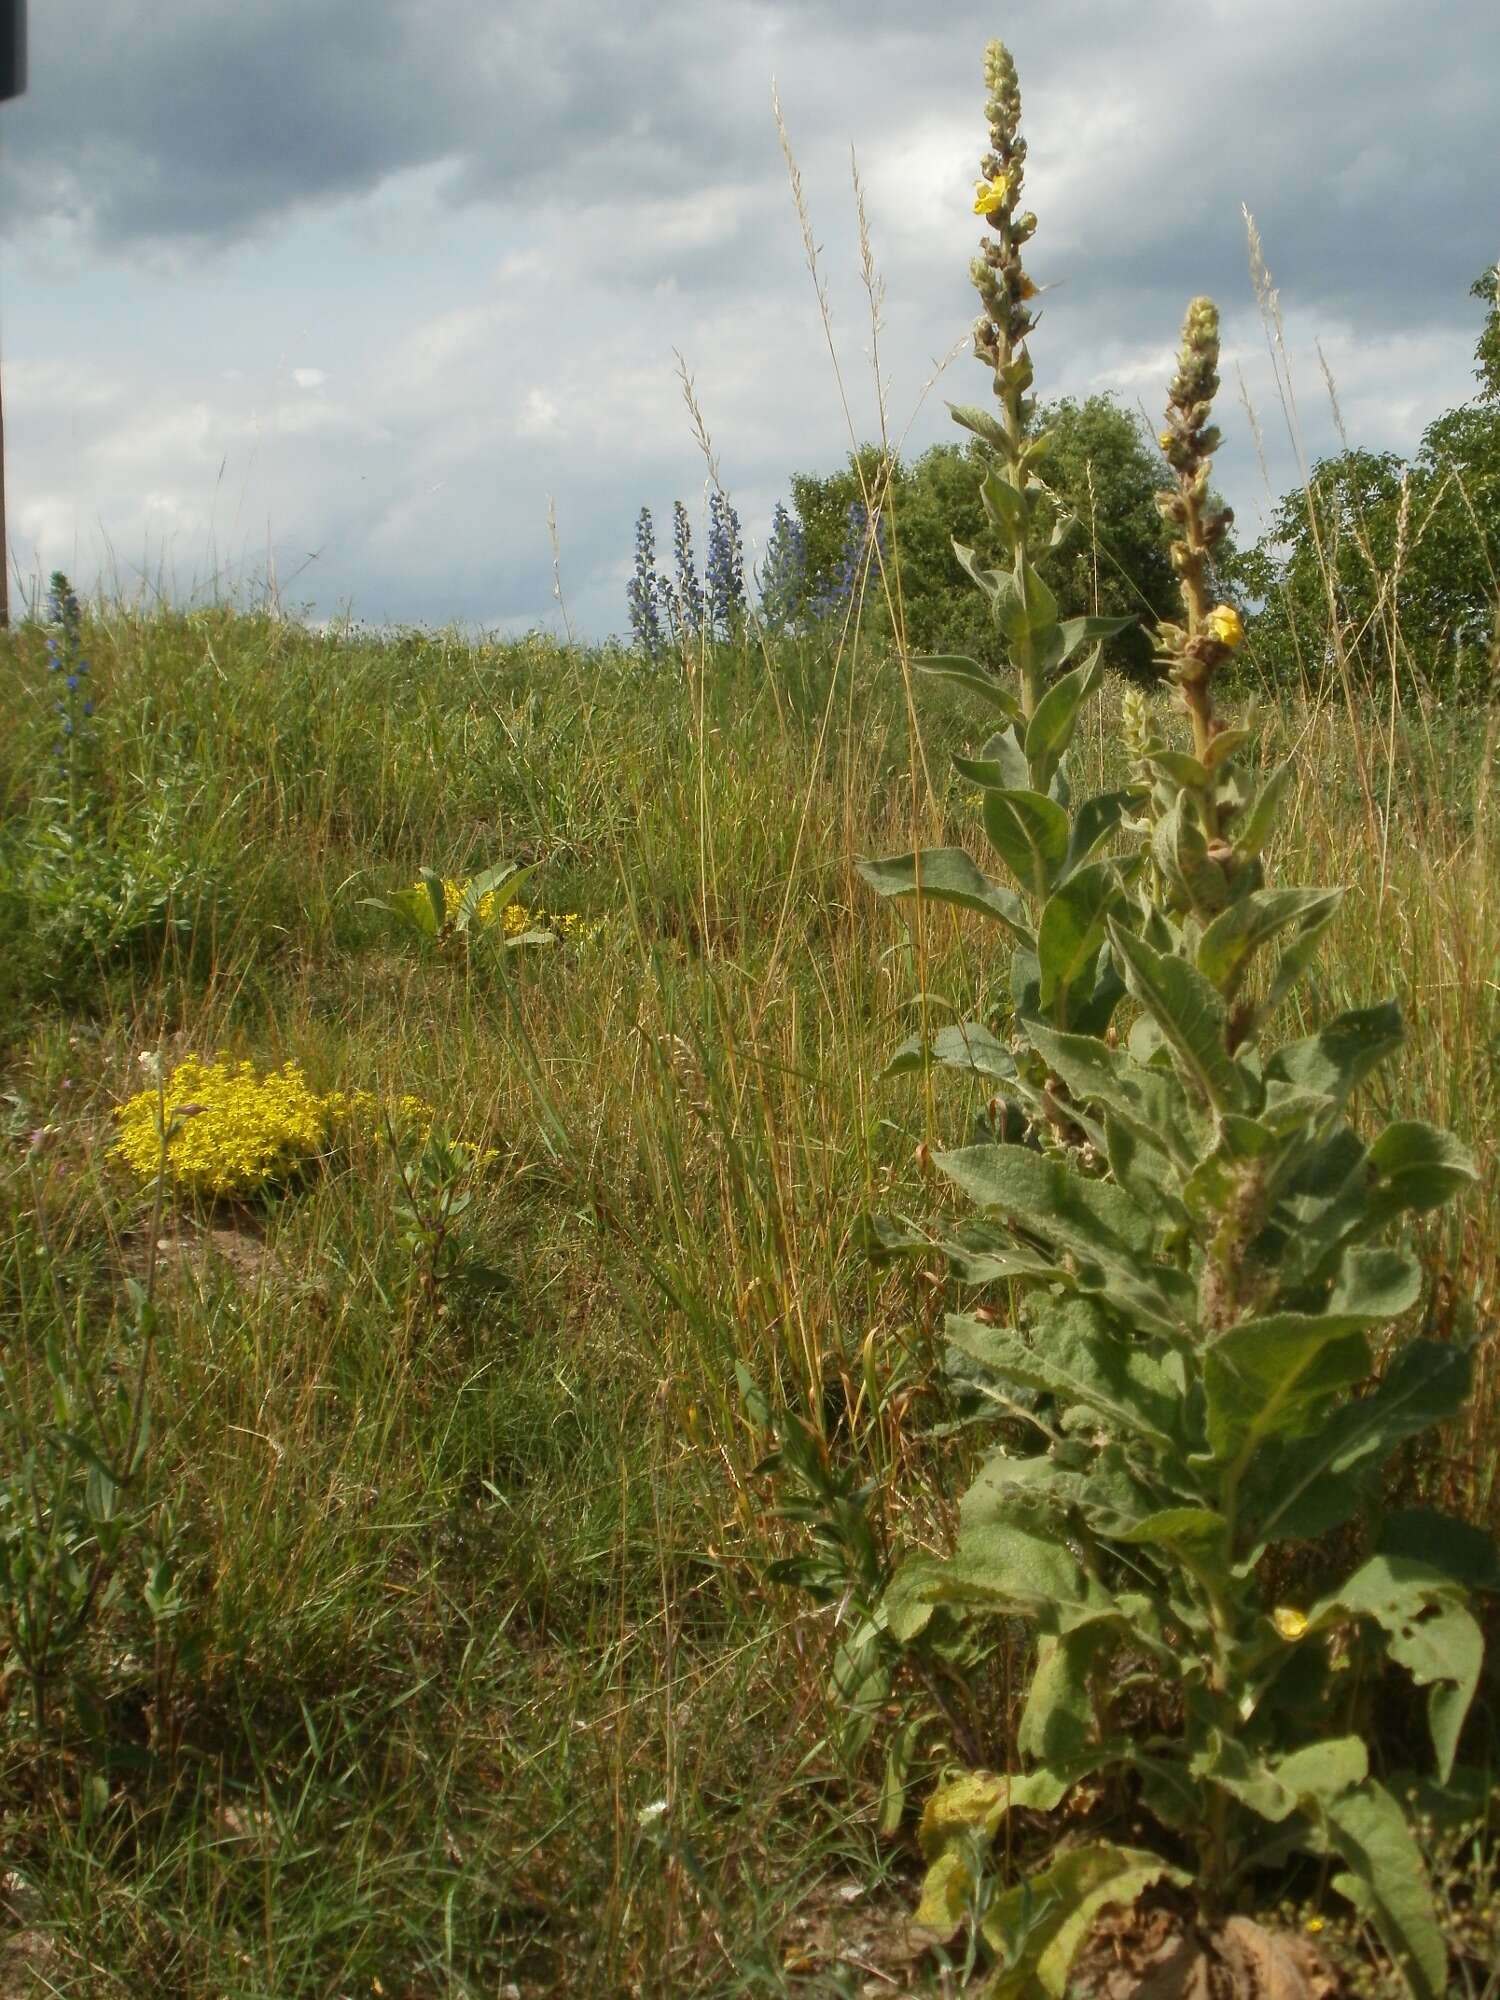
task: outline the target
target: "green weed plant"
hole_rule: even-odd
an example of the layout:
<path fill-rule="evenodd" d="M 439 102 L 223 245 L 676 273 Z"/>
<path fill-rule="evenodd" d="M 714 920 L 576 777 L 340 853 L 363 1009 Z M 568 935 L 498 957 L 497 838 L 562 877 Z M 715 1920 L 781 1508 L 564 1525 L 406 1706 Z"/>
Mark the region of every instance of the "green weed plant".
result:
<path fill-rule="evenodd" d="M 952 1553 L 909 1555 L 886 1587 L 873 1620 L 891 1643 L 941 1654 L 1000 1621 L 1024 1621 L 1036 1641 L 1011 1772 L 962 1769 L 942 1782 L 922 1815 L 927 1874 L 917 1921 L 945 1938 L 970 1919 L 993 1954 L 990 2000 L 1066 1991 L 1076 1955 L 1100 1910 L 1168 1886 L 1191 1896 L 1211 1920 L 1257 1901 L 1258 1884 L 1303 1853 L 1325 1859 L 1335 1888 L 1378 1933 L 1414 1996 L 1442 2000 L 1447 1956 L 1417 1842 L 1371 1746 L 1373 1695 L 1387 1661 L 1424 1690 L 1435 1780 L 1450 1781 L 1481 1668 L 1482 1639 L 1467 1596 L 1490 1558 L 1459 1525 L 1413 1510 L 1370 1526 L 1379 1472 L 1405 1441 L 1460 1412 L 1470 1385 L 1466 1349 L 1452 1340 L 1405 1339 L 1376 1372 L 1377 1353 L 1422 1297 L 1422 1268 L 1399 1234 L 1407 1218 L 1442 1208 L 1475 1178 L 1463 1147 L 1428 1124 L 1399 1118 L 1368 1137 L 1350 1114 L 1359 1086 L 1404 1040 L 1395 1004 L 1361 1005 L 1283 1038 L 1277 1030 L 1340 903 L 1337 889 L 1272 884 L 1263 861 L 1295 768 L 1260 770 L 1254 731 L 1215 714 L 1212 679 L 1243 636 L 1238 611 L 1213 601 L 1213 554 L 1228 522 L 1209 492 L 1219 320 L 1209 300 L 1190 305 L 1161 444 L 1172 478 L 1161 497 L 1185 609 L 1155 636 L 1192 737 L 1171 744 L 1139 700 L 1125 710 L 1133 783 L 1075 797 L 1067 757 L 1112 621 L 1063 617 L 1035 562 L 1070 526 L 1045 481 L 1047 438 L 1027 431 L 1033 286 L 1021 259 L 1036 219 L 1019 205 L 1025 158 L 1015 66 L 995 42 L 985 54 L 990 140 L 974 205 L 989 227 L 973 276 L 983 304 L 973 346 L 992 373 L 999 413 L 954 409 L 983 447 L 983 505 L 1012 559 L 992 569 L 955 550 L 989 603 L 1013 671 L 1006 680 L 951 656 L 918 663 L 975 694 L 1000 724 L 961 774 L 982 792 L 984 829 L 1008 884 L 950 846 L 862 864 L 881 895 L 955 906 L 998 925 L 1010 948 L 1010 999 L 998 1013 L 913 1038 L 892 1061 L 898 1073 L 941 1063 L 978 1079 L 1000 1110 L 984 1140 L 931 1158 L 975 1211 L 941 1245 L 976 1304 L 946 1320 L 956 1370 L 1005 1427 L 962 1499 Z M 1000 1887 L 990 1873 L 1010 1815 L 1067 1809 L 1072 1829 L 1024 1880 Z M 1340 1530 L 1368 1550 L 1351 1573 L 1300 1603 L 1282 1599 L 1290 1553 Z M 932 1254 L 925 1234 L 884 1224 L 884 1248 Z"/>

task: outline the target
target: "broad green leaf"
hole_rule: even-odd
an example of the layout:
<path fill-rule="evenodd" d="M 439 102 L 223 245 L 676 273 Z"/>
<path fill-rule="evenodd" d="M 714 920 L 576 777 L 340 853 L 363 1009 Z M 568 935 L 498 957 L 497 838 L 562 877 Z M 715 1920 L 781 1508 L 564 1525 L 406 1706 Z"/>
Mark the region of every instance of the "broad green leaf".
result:
<path fill-rule="evenodd" d="M 989 444 L 1008 455 L 1012 449 L 1012 441 L 1001 423 L 990 410 L 980 407 L 954 404 L 950 402 L 947 406 L 954 422 L 973 433 Z"/>
<path fill-rule="evenodd" d="M 1125 810 L 1132 802 L 1132 793 L 1126 789 L 1093 796 L 1083 801 L 1074 812 L 1064 872 L 1070 873 L 1086 864 L 1116 829 Z"/>
<path fill-rule="evenodd" d="M 1257 949 L 1289 925 L 1316 919 L 1326 922 L 1336 908 L 1343 891 L 1287 888 L 1255 891 L 1222 911 L 1207 928 L 1196 951 L 1196 966 L 1227 1000 L 1234 997 Z"/>
<path fill-rule="evenodd" d="M 1331 1842 L 1345 1862 L 1353 1881 L 1341 1876 L 1334 1883 L 1374 1925 L 1417 2000 L 1443 2000 L 1447 1989 L 1448 1958 L 1422 1856 L 1399 1804 L 1373 1778 L 1324 1808 Z"/>
<path fill-rule="evenodd" d="M 1359 1315 L 1281 1313 L 1239 1323 L 1213 1341 L 1204 1354 L 1207 1436 L 1218 1459 L 1245 1458 L 1267 1436 L 1298 1436 L 1323 1415 L 1330 1395 L 1361 1380 L 1369 1368 L 1369 1350 L 1364 1331 L 1369 1319 Z"/>
<path fill-rule="evenodd" d="M 1093 863 L 1072 873 L 1047 899 L 1038 924 L 1036 949 L 1040 968 L 1040 1007 L 1067 1023 L 1066 999 L 1071 990 L 1086 980 L 1092 991 L 1095 965 L 1105 941 L 1105 917 L 1122 899 L 1120 870 L 1112 860 Z"/>
<path fill-rule="evenodd" d="M 1186 752 L 1163 748 L 1147 752 L 1146 761 L 1178 785 L 1188 789 L 1206 791 L 1212 782 L 1211 773 L 1205 765 Z"/>
<path fill-rule="evenodd" d="M 968 1072 L 992 1080 L 1011 1082 L 1016 1076 L 1016 1065 L 1009 1051 L 980 1021 L 947 1025 L 926 1041 L 919 1034 L 902 1043 L 892 1054 L 881 1074 L 885 1078 L 925 1069 L 931 1063 Z"/>
<path fill-rule="evenodd" d="M 992 519 L 1013 542 L 1024 532 L 1027 511 L 1024 493 L 993 469 L 986 474 L 981 484 L 980 490 L 982 502 Z"/>
<path fill-rule="evenodd" d="M 1207 1507 L 1178 1506 L 1160 1510 L 1112 1538 L 1123 1543 L 1157 1545 L 1169 1548 L 1208 1553 L 1223 1549 L 1228 1524 L 1223 1515 Z"/>
<path fill-rule="evenodd" d="M 1102 655 L 1097 649 L 1086 663 L 1057 679 L 1038 703 L 1026 731 L 1024 746 L 1034 789 L 1045 789 L 1072 740 L 1082 702 L 1097 689 L 1103 677 Z"/>
<path fill-rule="evenodd" d="M 1274 830 L 1280 803 L 1294 773 L 1295 765 L 1290 760 L 1275 771 L 1264 784 L 1241 824 L 1235 831 L 1234 846 L 1236 856 L 1243 861 L 1251 860 L 1260 854 Z"/>
<path fill-rule="evenodd" d="M 1013 892 L 987 878 L 963 849 L 941 848 L 876 860 L 860 859 L 856 864 L 865 881 L 879 894 L 888 898 L 914 896 L 964 907 L 999 920 L 1019 940 L 1030 946 L 1033 938 L 1022 906 Z"/>
<path fill-rule="evenodd" d="M 1376 1554 L 1339 1589 L 1318 1602 L 1308 1613 L 1310 1631 L 1326 1630 L 1353 1616 L 1371 1618 L 1384 1629 L 1389 1655 L 1408 1670 L 1416 1684 L 1429 1687 L 1429 1719 L 1440 1782 L 1446 1782 L 1452 1770 L 1459 1735 L 1476 1691 L 1483 1657 L 1483 1638 L 1467 1606 L 1465 1591 L 1441 1571 L 1402 1555 Z"/>
<path fill-rule="evenodd" d="M 982 1991 L 983 2000 L 1059 2000 L 1066 1993 L 1073 1961 L 1103 1908 L 1114 1906 L 1128 1909 L 1147 1888 L 1164 1879 L 1186 1888 L 1190 1879 L 1157 1856 L 1144 1851 L 1096 1843 L 1060 1850 L 1041 1872 L 994 1898 L 983 1921 L 984 1936 L 1001 1958 L 1000 1967 Z"/>
<path fill-rule="evenodd" d="M 1127 988 L 1149 1012 L 1194 1088 L 1218 1112 L 1244 1108 L 1248 1077 L 1227 1051 L 1227 1018 L 1220 997 L 1201 973 L 1181 959 L 1159 953 L 1111 919 L 1108 927 L 1112 945 L 1124 965 Z"/>
<path fill-rule="evenodd" d="M 1202 1148 L 1207 1136 L 1176 1074 L 1139 1063 L 1126 1050 L 1114 1049 L 1094 1036 L 1057 1032 L 1038 1023 L 1027 1023 L 1027 1038 L 1077 1100 L 1106 1108 L 1137 1141 L 1185 1168 Z"/>
<path fill-rule="evenodd" d="M 998 1615 L 1018 1616 L 1037 1623 L 1043 1631 L 1052 1631 L 1107 1606 L 1099 1586 L 1089 1579 L 1072 1551 L 1050 1531 L 1039 1531 L 1021 1519 L 987 1519 L 961 1528 L 953 1556 L 945 1562 L 926 1558 L 900 1566 L 886 1597 L 902 1603 L 962 1606 Z M 898 1593 L 907 1571 L 915 1567 L 915 1577 Z"/>
<path fill-rule="evenodd" d="M 1099 1653 L 1111 1642 L 1119 1644 L 1125 1623 L 1113 1609 L 1084 1619 L 1061 1634 L 1045 1637 L 1039 1641 L 1031 1682 L 1017 1731 L 1017 1747 L 1023 1757 L 1046 1766 L 1071 1764 L 1086 1756 L 1099 1731 L 1092 1681 Z"/>
<path fill-rule="evenodd" d="M 1418 1563 L 1468 1589 L 1500 1593 L 1500 1546 L 1487 1531 L 1429 1509 L 1403 1509 L 1386 1517 L 1379 1528 L 1377 1547 L 1378 1553 Z"/>
<path fill-rule="evenodd" d="M 1452 1136 L 1419 1121 L 1402 1121 L 1389 1125 L 1369 1148 L 1369 1161 L 1383 1177 L 1382 1200 L 1393 1211 L 1425 1211 L 1442 1205 L 1478 1179 L 1469 1152 Z"/>
<path fill-rule="evenodd" d="M 1002 594 L 1013 588 L 1013 578 L 1008 571 L 991 568 L 982 563 L 972 548 L 954 539 L 952 543 L 953 552 L 960 565 L 992 603 L 997 606 Z"/>
<path fill-rule="evenodd" d="M 1272 1017 L 1284 999 L 1291 991 L 1312 959 L 1337 907 L 1337 897 L 1327 903 L 1307 910 L 1294 924 L 1292 937 L 1280 954 L 1267 988 L 1255 1011 L 1254 1020 L 1256 1026 Z"/>
<path fill-rule="evenodd" d="M 955 1314 L 948 1314 L 944 1328 L 949 1341 L 1007 1382 L 1054 1395 L 1065 1403 L 1082 1404 L 1098 1413 L 1113 1430 L 1137 1436 L 1161 1452 L 1170 1449 L 1179 1424 L 1180 1396 L 1171 1374 L 1143 1344 L 1123 1340 L 1107 1328 L 1097 1310 L 1083 1299 L 1049 1305 L 1029 1339 L 1015 1330 Z M 981 1473 L 982 1494 L 994 1486 Z"/>
<path fill-rule="evenodd" d="M 915 656 L 912 663 L 917 670 L 936 679 L 947 681 L 977 694 L 1005 714 L 1012 722 L 1022 721 L 1022 709 L 1014 694 L 988 669 L 966 656 L 950 655 Z"/>
<path fill-rule="evenodd" d="M 1105 641 L 1132 627 L 1137 621 L 1130 617 L 1089 615 L 1063 620 L 1058 627 L 1062 645 L 1054 664 L 1061 665 L 1082 645 Z"/>
<path fill-rule="evenodd" d="M 1255 1547 L 1246 1559 L 1252 1566 L 1260 1550 L 1274 1540 L 1314 1538 L 1354 1516 L 1378 1470 L 1399 1444 L 1454 1416 L 1467 1398 L 1471 1373 L 1467 1354 L 1450 1344 L 1417 1340 L 1401 1345 L 1382 1379 L 1369 1394 L 1334 1411 L 1313 1437 L 1271 1445 L 1246 1486 L 1244 1513 L 1253 1530 Z"/>
<path fill-rule="evenodd" d="M 1005 577 L 995 600 L 998 619 L 1001 627 L 1012 644 L 1025 640 L 1058 621 L 1056 598 L 1035 567 L 1022 556 L 1014 573 Z"/>
<path fill-rule="evenodd" d="M 1152 855 L 1171 886 L 1189 903 L 1200 921 L 1221 910 L 1229 899 L 1229 884 L 1223 871 L 1209 855 L 1207 839 L 1186 794 L 1181 794 L 1157 821 L 1152 837 Z"/>
<path fill-rule="evenodd" d="M 945 1239 L 940 1246 L 956 1277 L 964 1284 L 987 1284 L 1001 1280 L 1030 1279 L 1051 1283 L 1065 1279 L 1067 1274 L 1053 1258 L 1040 1256 L 1019 1246 L 1012 1235 L 976 1220 L 964 1224 L 954 1237 Z"/>
<path fill-rule="evenodd" d="M 1191 1760 L 1194 1774 L 1224 1790 L 1269 1823 L 1281 1824 L 1297 1811 L 1311 1805 L 1320 1813 L 1367 1778 L 1369 1754 L 1359 1737 L 1329 1738 L 1277 1759 L 1260 1756 L 1248 1751 L 1240 1740 L 1214 1732 L 1207 1747 Z"/>
<path fill-rule="evenodd" d="M 427 895 L 432 916 L 432 932 L 440 932 L 447 922 L 446 897 L 442 878 L 430 868 L 424 866 L 419 869 L 419 877 Z"/>
<path fill-rule="evenodd" d="M 1040 900 L 1046 897 L 1066 860 L 1070 829 L 1067 813 L 1057 802 L 1038 792 L 1022 789 L 986 789 L 983 798 L 983 817 L 987 835 L 995 849 L 1025 890 Z"/>
<path fill-rule="evenodd" d="M 1374 1066 L 1399 1049 L 1405 1037 L 1400 1010 L 1393 1001 L 1339 1015 L 1313 1036 L 1281 1047 L 1266 1063 L 1266 1077 L 1327 1095 L 1341 1104 Z"/>
<path fill-rule="evenodd" d="M 986 1145 L 935 1155 L 934 1164 L 983 1208 L 998 1209 L 1015 1227 L 1048 1240 L 1079 1259 L 1077 1281 L 1086 1290 L 1103 1291 L 1157 1331 L 1172 1331 L 1184 1324 L 1192 1308 L 1193 1287 L 1186 1275 L 1151 1260 L 1154 1226 L 1151 1217 L 1122 1189 L 1081 1176 L 1061 1161 L 1018 1147 Z"/>
<path fill-rule="evenodd" d="M 1415 1257 L 1399 1249 L 1381 1248 L 1354 1250 L 1347 1255 L 1328 1301 L 1329 1314 L 1354 1316 L 1368 1324 L 1394 1319 L 1411 1307 L 1420 1295 L 1422 1284 L 1421 1269 Z"/>
<path fill-rule="evenodd" d="M 997 1210 L 1014 1223 L 1089 1258 L 1128 1263 L 1134 1269 L 1150 1257 L 1153 1238 L 1151 1220 L 1129 1197 L 1105 1182 L 1086 1178 L 1061 1160 L 1022 1148 L 985 1145 L 934 1154 L 932 1163 L 966 1192 L 980 1208 Z"/>

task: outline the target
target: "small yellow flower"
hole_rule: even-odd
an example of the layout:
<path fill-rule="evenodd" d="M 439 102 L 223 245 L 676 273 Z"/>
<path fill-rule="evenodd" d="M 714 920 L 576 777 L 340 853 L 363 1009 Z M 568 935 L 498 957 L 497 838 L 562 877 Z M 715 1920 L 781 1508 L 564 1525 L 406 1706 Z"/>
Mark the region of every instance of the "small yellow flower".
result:
<path fill-rule="evenodd" d="M 1003 205 L 1009 192 L 1010 183 L 1007 175 L 1001 173 L 986 181 L 979 181 L 975 183 L 976 197 L 974 203 L 974 214 L 987 216 L 997 212 Z"/>
<path fill-rule="evenodd" d="M 1241 644 L 1245 636 L 1243 623 L 1237 610 L 1231 606 L 1222 604 L 1217 606 L 1209 613 L 1206 621 L 1207 629 L 1218 642 L 1232 650 Z"/>
<path fill-rule="evenodd" d="M 1316 1915 L 1305 1920 L 1304 1929 L 1307 1934 L 1316 1936 L 1322 1932 L 1325 1927 L 1324 1920 Z"/>
<path fill-rule="evenodd" d="M 1158 441 L 1163 452 L 1170 452 L 1174 442 L 1174 434 L 1168 430 L 1163 430 L 1158 435 Z"/>
<path fill-rule="evenodd" d="M 1309 1627 L 1309 1620 L 1304 1612 L 1290 1607 L 1278 1607 L 1271 1613 L 1271 1620 L 1280 1637 L 1289 1642 L 1295 1642 L 1305 1635 Z"/>

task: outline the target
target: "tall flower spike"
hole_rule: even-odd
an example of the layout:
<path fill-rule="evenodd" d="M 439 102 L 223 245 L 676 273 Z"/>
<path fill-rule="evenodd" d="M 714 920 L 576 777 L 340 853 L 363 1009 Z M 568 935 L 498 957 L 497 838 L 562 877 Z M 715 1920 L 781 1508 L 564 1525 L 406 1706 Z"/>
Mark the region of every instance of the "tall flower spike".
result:
<path fill-rule="evenodd" d="M 1209 606 L 1209 574 L 1212 555 L 1233 520 L 1232 509 L 1212 506 L 1208 489 L 1213 456 L 1222 439 L 1211 421 L 1213 399 L 1219 388 L 1220 329 L 1217 306 L 1205 296 L 1191 301 L 1183 325 L 1177 365 L 1169 390 L 1165 426 L 1158 439 L 1176 482 L 1157 496 L 1158 508 L 1175 533 L 1171 556 L 1184 600 L 1186 626 L 1163 623 L 1158 630 L 1159 655 L 1177 684 L 1193 726 L 1195 755 L 1202 762 L 1218 729 L 1212 714 L 1210 688 L 1212 672 L 1242 642 L 1244 625 L 1231 605 Z"/>
<path fill-rule="evenodd" d="M 985 218 L 989 230 L 970 269 L 983 309 L 974 331 L 975 354 L 993 371 L 995 391 L 1005 410 L 1006 426 L 1014 443 L 1019 444 L 1026 414 L 1022 400 L 1033 376 L 1023 345 L 1035 322 L 1027 308 L 1037 289 L 1022 267 L 1020 250 L 1036 228 L 1036 216 L 1019 210 L 1027 146 L 1020 133 L 1021 101 L 1014 61 L 1001 41 L 987 45 L 984 62 L 989 149 L 981 159 L 981 178 L 976 184 L 974 211 Z"/>

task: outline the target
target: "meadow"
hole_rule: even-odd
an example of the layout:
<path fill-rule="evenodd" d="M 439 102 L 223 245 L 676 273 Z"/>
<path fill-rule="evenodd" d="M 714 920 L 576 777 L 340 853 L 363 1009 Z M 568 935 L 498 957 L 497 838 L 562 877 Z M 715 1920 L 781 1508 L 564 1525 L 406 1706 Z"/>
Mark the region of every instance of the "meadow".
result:
<path fill-rule="evenodd" d="M 4 1357 L 7 1393 L 39 1420 L 55 1390 L 46 1353 L 74 1352 L 102 1392 L 133 1381 L 139 1325 L 128 1283 L 151 1286 L 150 1435 L 116 1583 L 59 1675 L 87 1692 L 77 1714 L 34 1729 L 14 1673 L 2 1768 L 10 1989 L 106 1995 L 883 1992 L 914 1873 L 911 1836 L 881 1837 L 880 1746 L 848 1749 L 827 1686 L 833 1615 L 766 1581 L 766 1562 L 802 1546 L 796 1525 L 776 1522 L 735 1366 L 810 1420 L 891 1536 L 941 1535 L 945 1495 L 911 1476 L 942 1403 L 934 1345 L 948 1286 L 939 1270 L 873 1267 L 859 1233 L 871 1206 L 929 1217 L 940 1202 L 919 1152 L 963 1129 L 973 1086 L 880 1075 L 920 996 L 953 1007 L 995 982 L 979 927 L 935 910 L 908 929 L 858 881 L 853 857 L 964 835 L 968 791 L 947 761 L 974 733 L 958 697 L 910 703 L 900 660 L 859 645 L 725 649 L 656 673 L 623 652 L 314 631 L 233 609 L 151 614 L 101 606 L 87 621 L 101 841 L 171 888 L 168 915 L 103 948 L 62 891 L 5 901 Z M 1279 702 L 1261 755 L 1297 745 L 1301 778 L 1286 837 L 1335 860 L 1352 897 L 1317 966 L 1318 1005 L 1394 990 L 1412 1023 L 1400 1108 L 1455 1129 L 1476 1151 L 1480 1190 L 1423 1237 L 1435 1318 L 1485 1329 L 1471 1409 L 1398 1478 L 1477 1522 L 1500 1526 L 1493 1440 L 1499 1412 L 1500 817 L 1493 717 Z M 141 1089 L 141 1059 L 219 1053 L 302 1067 L 311 1088 L 423 1097 L 453 1136 L 494 1152 L 433 1286 L 387 1144 L 357 1135 L 284 1191 L 241 1203 L 166 1202 L 109 1158 L 115 1107 Z M 539 864 L 527 897 L 589 920 L 577 937 L 525 952 L 424 942 L 369 902 L 430 868 L 462 878 L 505 856 Z M 55 724 L 39 628 L 7 639 L 0 795 L 12 826 L 43 813 Z M 1115 686 L 1074 753 L 1102 779 L 1119 756 Z"/>

